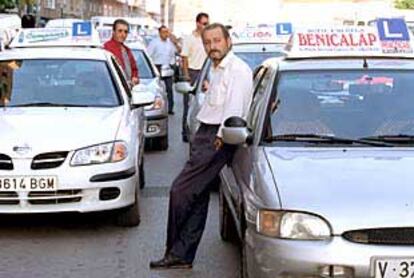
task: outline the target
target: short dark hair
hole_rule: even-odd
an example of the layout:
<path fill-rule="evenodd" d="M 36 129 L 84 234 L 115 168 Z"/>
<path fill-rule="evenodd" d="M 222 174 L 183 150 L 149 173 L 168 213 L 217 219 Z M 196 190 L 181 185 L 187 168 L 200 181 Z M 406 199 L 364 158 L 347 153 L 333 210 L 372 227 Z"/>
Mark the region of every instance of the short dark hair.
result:
<path fill-rule="evenodd" d="M 208 25 L 207 25 L 204 29 L 202 33 L 202 38 L 204 38 L 204 35 L 206 31 L 212 30 L 217 28 L 221 29 L 222 32 L 226 40 L 230 38 L 230 34 L 227 28 L 223 24 L 219 23 L 213 23 Z"/>
<path fill-rule="evenodd" d="M 197 14 L 196 18 L 196 22 L 200 22 L 203 17 L 206 17 L 208 20 L 209 16 L 207 13 L 201 12 Z"/>
<path fill-rule="evenodd" d="M 165 25 L 161 25 L 158 29 L 159 33 L 162 29 L 166 28 L 164 29 L 168 29 Z"/>
<path fill-rule="evenodd" d="M 116 19 L 113 24 L 113 31 L 117 30 L 116 29 L 117 25 L 126 25 L 128 29 L 129 32 L 129 24 L 126 20 L 122 19 Z"/>

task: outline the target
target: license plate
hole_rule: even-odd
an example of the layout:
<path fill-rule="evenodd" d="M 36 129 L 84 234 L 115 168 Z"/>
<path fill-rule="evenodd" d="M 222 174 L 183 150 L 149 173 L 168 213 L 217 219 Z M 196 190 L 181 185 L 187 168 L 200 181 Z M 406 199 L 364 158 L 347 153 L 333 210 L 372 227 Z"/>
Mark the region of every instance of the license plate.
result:
<path fill-rule="evenodd" d="M 376 259 L 374 262 L 374 268 L 375 278 L 403 278 L 414 277 L 414 257 L 410 258 L 386 258 Z"/>
<path fill-rule="evenodd" d="M 10 176 L 4 177 L 0 177 L 0 191 L 50 191 L 57 190 L 58 181 L 56 176 Z"/>

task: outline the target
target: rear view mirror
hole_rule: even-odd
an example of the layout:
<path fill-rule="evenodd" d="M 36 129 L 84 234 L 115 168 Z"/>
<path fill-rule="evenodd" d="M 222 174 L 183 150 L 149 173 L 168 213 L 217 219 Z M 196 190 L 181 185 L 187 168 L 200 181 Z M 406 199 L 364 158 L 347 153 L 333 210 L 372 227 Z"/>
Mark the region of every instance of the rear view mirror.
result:
<path fill-rule="evenodd" d="M 142 92 L 132 90 L 132 99 L 131 103 L 134 108 L 142 107 L 144 106 L 151 105 L 153 104 L 155 100 L 155 96 L 153 93 L 149 92 Z"/>
<path fill-rule="evenodd" d="M 236 145 L 238 145 L 246 143 L 250 143 L 251 139 L 251 133 L 247 126 L 247 124 L 245 120 L 239 117 L 231 117 L 227 119 L 226 119 L 224 123 L 224 127 L 222 128 L 223 138 L 223 142 L 227 144 Z"/>
<path fill-rule="evenodd" d="M 187 94 L 193 91 L 194 90 L 194 86 L 191 86 L 189 82 L 187 81 L 180 81 L 176 83 L 175 84 L 175 90 L 179 93 L 183 94 Z"/>

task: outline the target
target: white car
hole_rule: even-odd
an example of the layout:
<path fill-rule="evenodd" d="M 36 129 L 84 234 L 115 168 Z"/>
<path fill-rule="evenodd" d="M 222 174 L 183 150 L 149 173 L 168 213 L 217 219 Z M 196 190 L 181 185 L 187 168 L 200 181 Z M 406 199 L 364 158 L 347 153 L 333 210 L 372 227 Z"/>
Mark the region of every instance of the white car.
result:
<path fill-rule="evenodd" d="M 143 184 L 144 111 L 143 106 L 153 104 L 154 96 L 150 93 L 131 93 L 120 68 L 112 54 L 99 47 L 67 47 L 63 46 L 45 47 L 38 45 L 31 47 L 23 42 L 30 37 L 34 39 L 56 37 L 66 33 L 55 29 L 50 35 L 45 32 L 20 34 L 14 48 L 3 53 L 0 58 L 0 70 L 1 74 L 0 92 L 0 213 L 18 213 L 83 212 L 118 210 L 117 217 L 118 224 L 126 226 L 134 226 L 139 224 L 140 218 L 138 201 L 140 188 Z"/>

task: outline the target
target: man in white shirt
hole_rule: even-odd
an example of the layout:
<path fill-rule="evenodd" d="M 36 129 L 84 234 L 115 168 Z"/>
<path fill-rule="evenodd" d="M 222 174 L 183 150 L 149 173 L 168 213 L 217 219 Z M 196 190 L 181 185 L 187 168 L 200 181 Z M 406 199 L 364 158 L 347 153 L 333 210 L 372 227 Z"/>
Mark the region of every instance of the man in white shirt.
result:
<path fill-rule="evenodd" d="M 209 23 L 209 18 L 208 14 L 204 13 L 199 13 L 196 17 L 196 28 L 190 35 L 183 38 L 183 48 L 181 54 L 183 62 L 183 73 L 186 78 L 190 80 L 193 85 L 197 79 L 204 62 L 207 57 L 203 44 L 201 36 L 203 30 Z M 188 134 L 186 121 L 187 119 L 189 104 L 189 96 L 185 94 L 183 97 L 183 106 L 182 129 L 182 138 L 184 142 L 188 142 Z"/>
<path fill-rule="evenodd" d="M 158 69 L 164 82 L 165 82 L 168 98 L 168 114 L 174 114 L 173 109 L 174 104 L 173 89 L 172 90 L 173 82 L 173 77 L 174 73 L 173 70 L 175 62 L 175 55 L 180 52 L 180 48 L 176 40 L 173 40 L 169 30 L 166 26 L 162 25 L 159 29 L 159 37 L 152 40 L 149 45 L 147 49 L 149 55 Z M 169 69 L 170 74 L 164 76 L 162 73 L 162 68 Z"/>
<path fill-rule="evenodd" d="M 192 268 L 192 263 L 206 223 L 211 183 L 226 163 L 230 162 L 236 149 L 236 146 L 224 144 L 222 138 L 222 125 L 227 118 L 237 116 L 246 119 L 252 98 L 252 73 L 248 65 L 231 52 L 231 41 L 228 30 L 221 24 L 214 23 L 206 27 L 202 35 L 204 46 L 212 62 L 211 79 L 206 94 L 205 100 L 197 117 L 200 121 L 200 127 L 196 134 L 192 145 L 191 156 L 184 168 L 172 183 L 170 197 L 166 248 L 164 257 L 160 260 L 151 262 L 149 267 L 158 269 L 175 268 Z"/>

